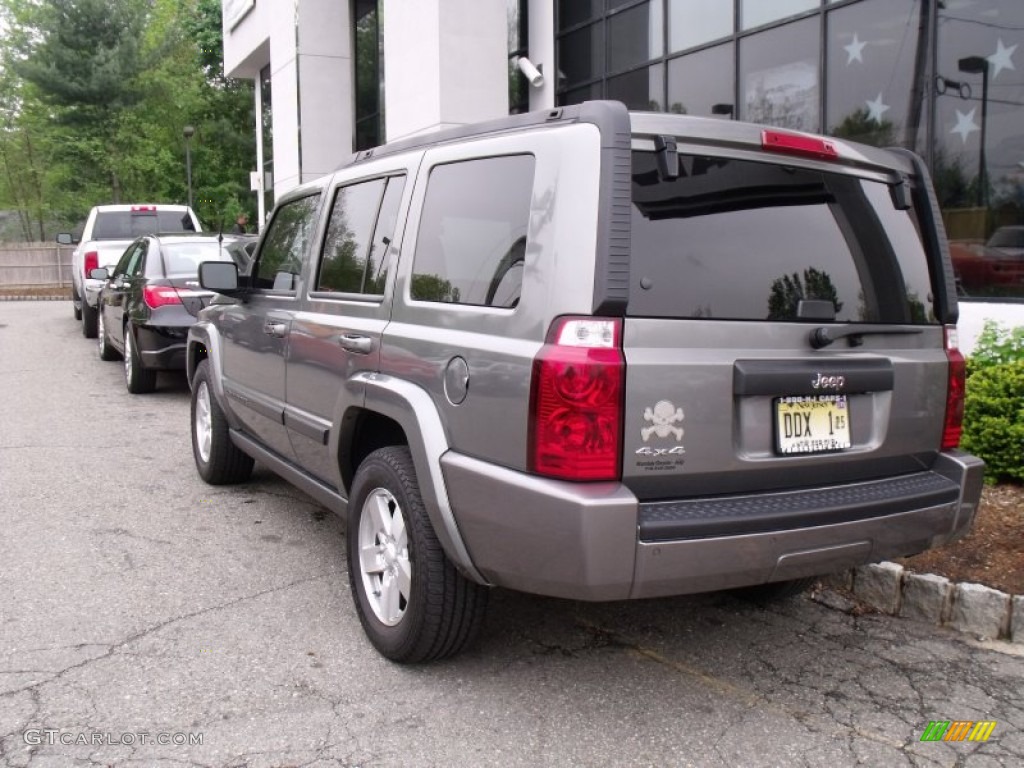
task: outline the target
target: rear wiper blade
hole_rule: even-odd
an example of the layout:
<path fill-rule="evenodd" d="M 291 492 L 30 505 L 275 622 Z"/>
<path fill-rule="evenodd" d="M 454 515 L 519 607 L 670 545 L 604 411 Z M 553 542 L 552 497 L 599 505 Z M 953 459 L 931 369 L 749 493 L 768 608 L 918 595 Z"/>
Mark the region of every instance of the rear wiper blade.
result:
<path fill-rule="evenodd" d="M 857 326 L 850 326 L 840 329 L 835 329 L 823 326 L 815 329 L 811 332 L 809 340 L 811 345 L 814 349 L 820 349 L 830 345 L 835 341 L 846 337 L 850 347 L 859 346 L 863 343 L 863 335 L 911 335 L 923 333 L 923 329 L 917 328 L 896 327 L 885 325 L 859 325 Z"/>

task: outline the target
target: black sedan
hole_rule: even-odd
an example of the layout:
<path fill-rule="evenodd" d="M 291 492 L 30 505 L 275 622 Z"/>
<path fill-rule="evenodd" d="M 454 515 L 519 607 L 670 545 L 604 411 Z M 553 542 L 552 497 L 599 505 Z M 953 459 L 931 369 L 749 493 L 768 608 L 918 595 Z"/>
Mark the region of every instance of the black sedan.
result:
<path fill-rule="evenodd" d="M 92 270 L 90 277 L 105 280 L 99 297 L 98 348 L 101 360 L 123 358 L 126 386 L 130 393 L 149 393 L 155 388 L 157 370 L 184 370 L 187 332 L 200 311 L 215 294 L 201 289 L 198 280 L 198 265 L 204 261 L 233 261 L 242 273 L 247 272 L 254 236 L 197 234 L 143 235 L 130 244 L 111 273 L 102 268 Z"/>

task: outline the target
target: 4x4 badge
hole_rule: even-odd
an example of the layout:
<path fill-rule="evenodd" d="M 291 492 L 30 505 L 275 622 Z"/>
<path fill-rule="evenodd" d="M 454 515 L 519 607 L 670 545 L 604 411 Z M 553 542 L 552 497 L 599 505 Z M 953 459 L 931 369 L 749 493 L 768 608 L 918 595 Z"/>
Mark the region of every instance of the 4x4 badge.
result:
<path fill-rule="evenodd" d="M 672 434 L 678 442 L 683 439 L 684 429 L 673 425 L 683 420 L 684 416 L 683 409 L 675 407 L 671 401 L 661 400 L 656 403 L 653 409 L 649 407 L 645 409 L 644 418 L 645 422 L 651 422 L 652 426 L 641 428 L 641 438 L 647 443 L 653 433 L 660 438 L 665 438 Z"/>

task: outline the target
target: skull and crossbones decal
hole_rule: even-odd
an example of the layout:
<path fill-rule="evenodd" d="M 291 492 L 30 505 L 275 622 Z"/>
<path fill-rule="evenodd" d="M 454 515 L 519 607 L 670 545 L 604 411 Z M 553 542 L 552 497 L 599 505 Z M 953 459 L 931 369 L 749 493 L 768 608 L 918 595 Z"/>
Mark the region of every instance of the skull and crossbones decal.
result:
<path fill-rule="evenodd" d="M 643 442 L 647 442 L 653 433 L 662 439 L 672 434 L 678 442 L 682 439 L 684 432 L 683 427 L 672 426 L 683 420 L 684 416 L 682 408 L 677 408 L 669 401 L 663 400 L 656 403 L 653 409 L 649 407 L 645 409 L 644 420 L 653 424 L 640 430 Z"/>

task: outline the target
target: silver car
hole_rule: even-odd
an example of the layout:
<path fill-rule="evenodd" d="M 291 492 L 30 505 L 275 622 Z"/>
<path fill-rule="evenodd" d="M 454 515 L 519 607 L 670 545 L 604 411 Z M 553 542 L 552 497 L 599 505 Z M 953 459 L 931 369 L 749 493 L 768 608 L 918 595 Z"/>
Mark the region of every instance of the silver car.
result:
<path fill-rule="evenodd" d="M 199 280 L 225 297 L 203 311 L 188 340 L 194 454 L 200 475 L 212 484 L 244 481 L 257 459 L 347 519 L 350 580 L 358 613 L 371 643 L 389 659 L 418 663 L 464 649 L 478 632 L 491 586 L 582 600 L 620 600 L 745 587 L 767 597 L 793 593 L 814 575 L 927 549 L 966 533 L 977 509 L 984 465 L 958 450 L 965 370 L 956 342 L 957 292 L 933 190 L 921 160 L 911 154 L 733 121 L 628 112 L 617 102 L 592 102 L 422 137 L 360 153 L 332 176 L 295 189 L 280 200 L 257 247 L 252 273 L 241 277 L 231 264 L 204 264 Z"/>

